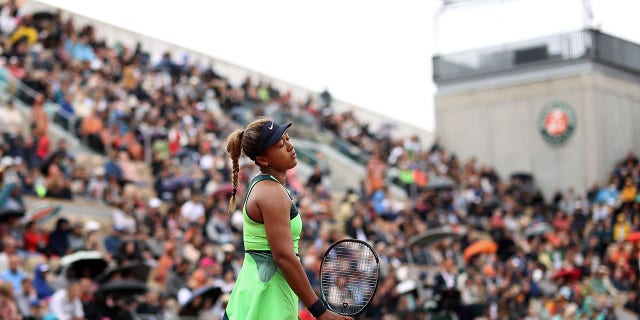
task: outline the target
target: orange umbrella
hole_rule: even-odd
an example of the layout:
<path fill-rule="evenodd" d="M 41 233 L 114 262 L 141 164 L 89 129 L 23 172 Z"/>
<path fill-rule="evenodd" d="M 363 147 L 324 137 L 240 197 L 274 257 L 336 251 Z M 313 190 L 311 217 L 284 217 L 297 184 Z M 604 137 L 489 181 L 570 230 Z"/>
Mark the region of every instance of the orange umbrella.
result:
<path fill-rule="evenodd" d="M 629 233 L 626 239 L 627 241 L 631 242 L 635 242 L 640 241 L 640 231 L 635 231 L 637 232 L 633 232 Z"/>
<path fill-rule="evenodd" d="M 466 247 L 463 253 L 463 258 L 466 262 L 475 255 L 487 253 L 494 253 L 497 251 L 498 247 L 497 243 L 491 240 L 479 240 Z"/>

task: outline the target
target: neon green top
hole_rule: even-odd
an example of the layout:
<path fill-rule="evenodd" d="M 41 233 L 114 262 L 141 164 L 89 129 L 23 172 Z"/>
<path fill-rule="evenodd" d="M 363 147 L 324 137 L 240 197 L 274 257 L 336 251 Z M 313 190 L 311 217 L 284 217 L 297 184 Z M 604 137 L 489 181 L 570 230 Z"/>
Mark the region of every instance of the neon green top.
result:
<path fill-rule="evenodd" d="M 224 319 L 298 319 L 298 297 L 289 286 L 280 270 L 273 259 L 268 242 L 264 225 L 251 219 L 247 213 L 246 206 L 249 195 L 255 185 L 261 181 L 270 180 L 280 183 L 271 175 L 262 174 L 255 177 L 250 184 L 243 207 L 243 238 L 245 250 L 245 259 L 243 265 L 231 294 L 225 313 Z M 298 243 L 302 229 L 302 221 L 296 206 L 292 199 L 291 209 L 289 213 L 293 247 L 297 255 L 298 252 Z M 288 190 L 282 186 L 287 192 L 291 198 Z"/>
<path fill-rule="evenodd" d="M 270 250 L 267 238 L 264 224 L 253 220 L 248 215 L 246 207 L 247 200 L 252 189 L 258 182 L 265 180 L 271 180 L 280 184 L 279 181 L 270 175 L 261 174 L 255 177 L 251 182 L 243 207 L 243 238 L 245 250 L 254 250 L 265 251 Z M 298 254 L 298 242 L 300 238 L 300 234 L 302 229 L 302 222 L 299 216 L 297 207 L 293 202 L 290 210 L 291 228 L 294 251 Z M 283 186 L 282 186 L 287 192 L 291 198 L 289 191 Z"/>

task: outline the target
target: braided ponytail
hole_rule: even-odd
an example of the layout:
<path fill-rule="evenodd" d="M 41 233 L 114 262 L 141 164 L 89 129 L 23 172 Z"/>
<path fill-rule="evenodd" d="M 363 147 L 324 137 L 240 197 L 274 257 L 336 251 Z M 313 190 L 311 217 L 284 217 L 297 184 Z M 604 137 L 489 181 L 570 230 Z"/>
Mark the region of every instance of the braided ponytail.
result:
<path fill-rule="evenodd" d="M 262 129 L 270 119 L 266 118 L 259 118 L 246 126 L 245 130 L 236 130 L 230 134 L 226 139 L 226 147 L 227 153 L 232 162 L 231 180 L 233 189 L 229 205 L 229 213 L 231 214 L 236 208 L 236 197 L 239 181 L 239 171 L 240 169 L 239 160 L 243 153 L 251 159 L 255 161 L 255 155 L 256 145 L 261 137 Z"/>
<path fill-rule="evenodd" d="M 227 153 L 232 161 L 232 167 L 231 180 L 233 188 L 228 211 L 231 215 L 236 208 L 237 196 L 236 198 L 238 184 L 239 174 L 239 159 L 242 153 L 242 139 L 244 131 L 236 130 L 226 138 L 226 147 Z"/>

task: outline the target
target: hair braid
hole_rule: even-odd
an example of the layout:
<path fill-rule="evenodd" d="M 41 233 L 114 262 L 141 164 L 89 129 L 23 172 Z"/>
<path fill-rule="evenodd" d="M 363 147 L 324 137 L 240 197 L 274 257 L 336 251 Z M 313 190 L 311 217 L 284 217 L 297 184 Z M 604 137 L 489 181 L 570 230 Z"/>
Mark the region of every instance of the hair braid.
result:
<path fill-rule="evenodd" d="M 242 151 L 242 141 L 243 131 L 237 130 L 227 137 L 227 142 L 226 146 L 227 152 L 232 161 L 232 167 L 231 180 L 233 189 L 229 204 L 229 214 L 233 213 L 236 208 L 237 196 L 236 197 L 239 175 L 239 159 L 241 155 Z"/>

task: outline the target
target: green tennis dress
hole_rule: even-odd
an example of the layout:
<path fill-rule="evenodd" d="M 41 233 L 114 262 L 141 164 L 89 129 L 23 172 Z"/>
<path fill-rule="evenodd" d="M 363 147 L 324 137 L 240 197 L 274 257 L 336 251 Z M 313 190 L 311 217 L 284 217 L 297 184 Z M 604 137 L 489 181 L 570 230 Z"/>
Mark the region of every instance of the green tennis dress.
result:
<path fill-rule="evenodd" d="M 263 174 L 256 177 L 251 181 L 243 207 L 243 239 L 245 250 L 245 258 L 225 311 L 224 319 L 234 320 L 255 319 L 275 320 L 280 319 L 298 319 L 298 298 L 286 281 L 283 274 L 274 261 L 267 238 L 264 224 L 252 220 L 247 213 L 246 206 L 247 200 L 252 189 L 259 181 L 270 180 L 280 183 L 273 176 Z M 296 206 L 293 200 L 290 212 L 290 224 L 294 251 L 298 255 L 298 244 L 302 227 L 302 222 Z M 287 189 L 282 187 L 289 193 Z"/>

